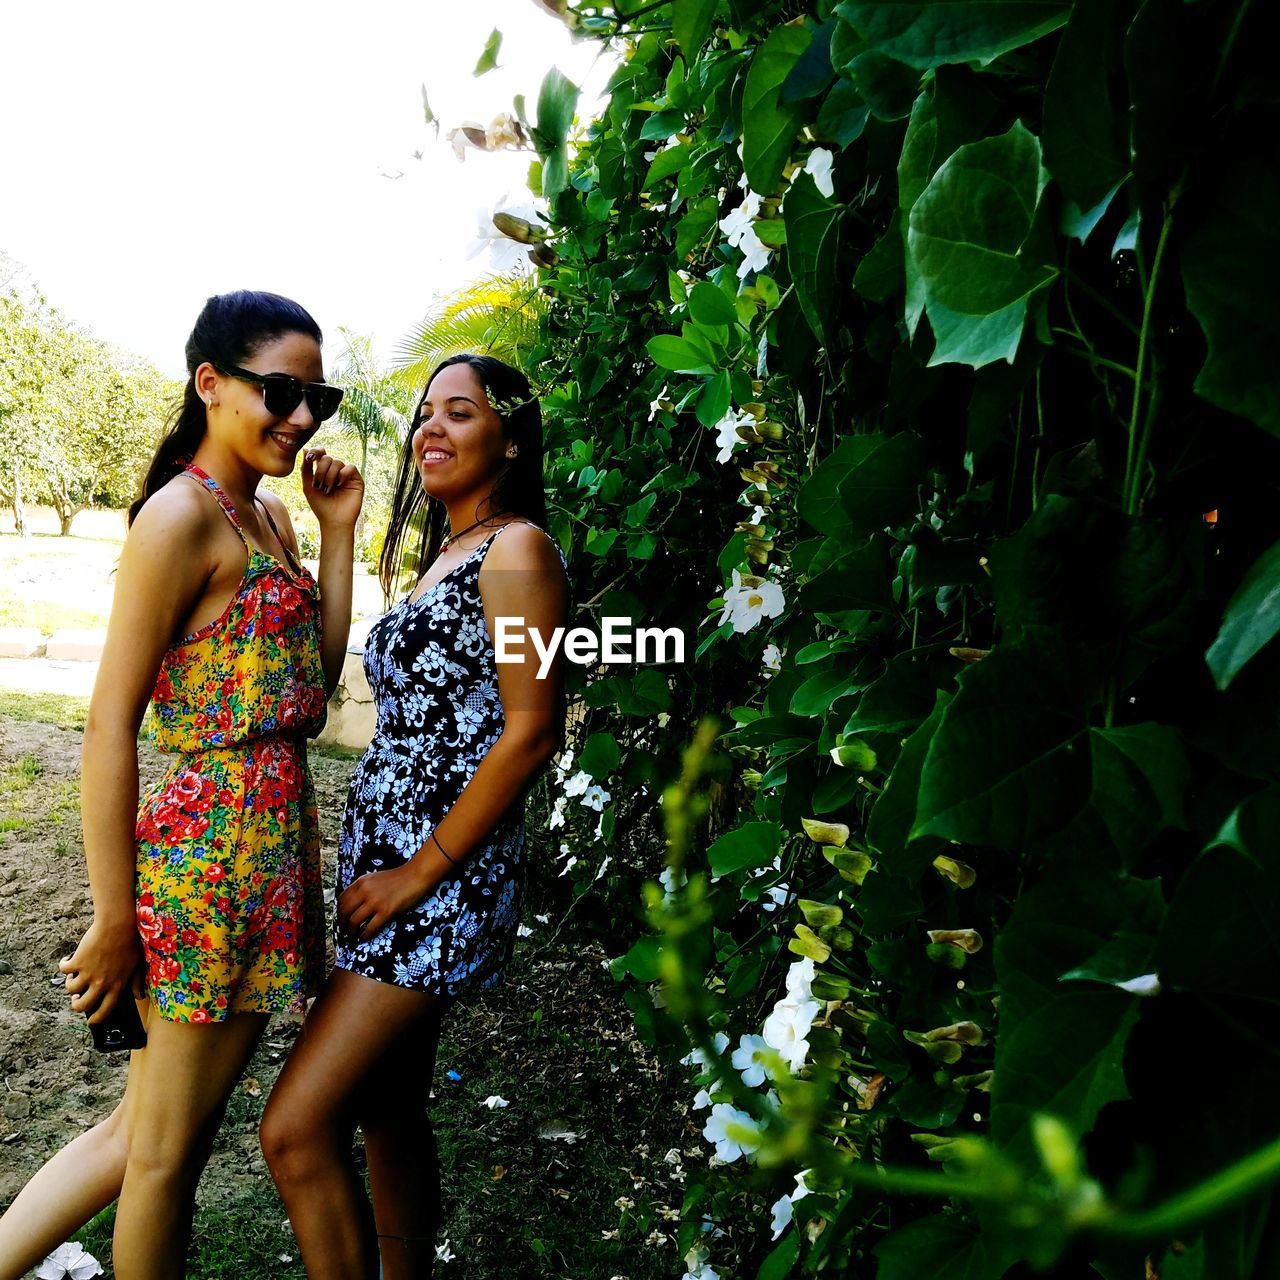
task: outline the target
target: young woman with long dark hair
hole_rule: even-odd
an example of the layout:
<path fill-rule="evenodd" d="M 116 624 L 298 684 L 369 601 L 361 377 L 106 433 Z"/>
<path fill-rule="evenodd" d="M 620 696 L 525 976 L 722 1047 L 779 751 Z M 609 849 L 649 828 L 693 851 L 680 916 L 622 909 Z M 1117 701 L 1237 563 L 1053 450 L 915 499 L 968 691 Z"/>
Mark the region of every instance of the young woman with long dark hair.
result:
<path fill-rule="evenodd" d="M 381 564 L 383 588 L 394 594 L 407 544 L 417 541 L 418 585 L 369 632 L 364 661 L 379 713 L 375 735 L 353 776 L 339 843 L 337 962 L 272 1092 L 262 1123 L 263 1146 L 312 1280 L 377 1276 L 380 1260 L 384 1280 L 431 1275 L 439 1204 L 439 1170 L 427 1106 L 441 1019 L 453 1002 L 499 982 L 515 936 L 525 859 L 523 796 L 563 741 L 563 690 L 558 661 L 542 680 L 526 634 L 522 661 L 497 661 L 493 639 L 500 618 L 518 619 L 517 632 L 536 629 L 547 642 L 568 612 L 565 556 L 545 531 L 540 409 L 523 374 L 488 356 L 459 356 L 440 365 L 423 393 L 402 463 Z M 372 1213 L 350 1154 L 355 1127 L 363 1132 L 373 1198 Z"/>
<path fill-rule="evenodd" d="M 209 298 L 186 345 L 188 377 L 181 407 L 149 468 L 121 557 L 108 633 L 84 734 L 81 805 L 94 920 L 72 956 L 61 963 L 73 1009 L 99 1024 L 119 1002 L 138 997 L 147 1043 L 131 1055 L 124 1097 L 112 1115 L 59 1152 L 33 1177 L 0 1221 L 0 1279 L 14 1280 L 118 1196 L 112 1260 L 118 1280 L 182 1276 L 197 1183 L 229 1096 L 273 1012 L 301 1012 L 324 974 L 324 917 L 315 805 L 307 768 L 306 737 L 317 731 L 341 671 L 350 618 L 354 528 L 364 493 L 358 471 L 316 448 L 304 454 L 302 488 L 322 530 L 319 585 L 302 566 L 287 512 L 279 499 L 258 489 L 263 476 L 287 476 L 321 420 L 336 411 L 342 391 L 323 383 L 320 329 L 300 305 L 273 294 L 245 291 Z M 173 755 L 170 770 L 139 802 L 136 734 L 150 698 L 158 748 Z"/>

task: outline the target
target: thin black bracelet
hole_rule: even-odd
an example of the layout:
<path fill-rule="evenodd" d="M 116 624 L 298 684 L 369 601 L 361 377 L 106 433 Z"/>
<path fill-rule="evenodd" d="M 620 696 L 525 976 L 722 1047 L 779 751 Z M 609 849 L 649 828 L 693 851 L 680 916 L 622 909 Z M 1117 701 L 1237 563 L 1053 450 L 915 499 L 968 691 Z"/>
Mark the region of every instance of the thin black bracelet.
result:
<path fill-rule="evenodd" d="M 433 828 L 430 838 L 436 843 L 437 847 L 446 859 L 452 865 L 458 865 L 458 863 L 448 855 L 443 846 L 439 841 Z"/>

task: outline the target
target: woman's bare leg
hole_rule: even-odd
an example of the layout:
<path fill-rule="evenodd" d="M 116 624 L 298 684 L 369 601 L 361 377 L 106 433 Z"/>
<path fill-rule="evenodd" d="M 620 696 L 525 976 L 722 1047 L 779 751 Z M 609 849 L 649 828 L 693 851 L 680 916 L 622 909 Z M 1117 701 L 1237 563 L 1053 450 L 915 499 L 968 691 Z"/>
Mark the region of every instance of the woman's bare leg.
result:
<path fill-rule="evenodd" d="M 218 1024 L 192 1025 L 151 1018 L 146 1049 L 136 1054 L 130 1069 L 130 1087 L 136 1089 L 128 1117 L 128 1157 L 119 1200 L 113 1242 L 113 1260 L 117 1280 L 175 1280 L 183 1275 L 195 1189 L 207 1158 L 213 1135 L 228 1098 L 266 1027 L 266 1015 L 239 1013 Z"/>
<path fill-rule="evenodd" d="M 144 1087 L 141 1062 L 148 1049 L 132 1053 L 124 1095 L 111 1115 L 60 1150 L 32 1177 L 0 1220 L 0 1280 L 17 1280 L 120 1196 L 125 1177 L 131 1121 Z M 225 1093 L 210 1113 L 193 1149 L 196 1178 L 206 1162 L 226 1101 Z M 146 1001 L 138 1004 L 150 1034 L 161 1020 Z M 218 1030 L 212 1027 L 194 1028 L 195 1033 Z M 149 1034 L 149 1048 L 155 1038 Z"/>
<path fill-rule="evenodd" d="M 359 1088 L 372 1067 L 405 1032 L 428 1016 L 437 1002 L 432 997 L 336 969 L 314 1004 L 269 1099 L 262 1121 L 262 1149 L 289 1215 L 310 1280 L 363 1280 L 376 1274 L 378 1262 L 371 1211 L 351 1156 Z"/>
<path fill-rule="evenodd" d="M 392 1044 L 367 1074 L 358 1089 L 354 1113 L 364 1137 L 382 1268 L 382 1280 L 431 1280 L 441 1208 L 440 1168 L 435 1134 L 429 1117 L 428 1104 L 445 1004 L 439 1003 Z"/>
<path fill-rule="evenodd" d="M 127 1153 L 127 1111 L 131 1096 L 128 1083 L 125 1095 L 111 1115 L 61 1149 L 33 1175 L 0 1220 L 0 1280 L 17 1280 L 118 1197 L 123 1180 Z"/>

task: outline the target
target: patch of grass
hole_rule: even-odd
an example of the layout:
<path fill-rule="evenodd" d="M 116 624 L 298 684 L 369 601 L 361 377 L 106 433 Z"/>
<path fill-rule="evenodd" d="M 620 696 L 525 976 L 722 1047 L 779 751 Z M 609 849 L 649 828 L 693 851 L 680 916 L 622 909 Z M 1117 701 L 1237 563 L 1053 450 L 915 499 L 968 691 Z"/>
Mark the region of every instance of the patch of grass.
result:
<path fill-rule="evenodd" d="M 8 689 L 0 689 L 0 715 L 19 721 L 46 723 L 83 732 L 87 718 L 89 698 L 51 693 L 33 693 Z"/>
<path fill-rule="evenodd" d="M 0 627 L 36 628 L 46 637 L 60 629 L 101 629 L 107 626 L 107 615 L 101 611 L 71 607 L 57 601 L 41 600 L 7 590 L 0 590 Z"/>
<path fill-rule="evenodd" d="M 43 765 L 35 755 L 25 755 L 12 762 L 0 775 L 0 793 L 10 794 L 28 790 L 44 772 Z"/>
<path fill-rule="evenodd" d="M 671 1211 L 681 1209 L 684 1187 L 664 1153 L 690 1146 L 686 1085 L 664 1072 L 636 1037 L 630 1013 L 601 962 L 603 951 L 565 938 L 537 957 L 522 947 L 503 987 L 471 1008 L 463 1006 L 444 1022 L 432 1113 L 441 1152 L 445 1219 L 440 1233 L 458 1259 L 442 1271 L 453 1280 L 488 1280 L 502 1276 L 646 1280 L 664 1279 L 682 1270 Z M 495 1093 L 509 1100 L 509 1107 L 488 1110 L 482 1100 Z M 449 1081 L 450 1068 L 462 1076 L 461 1082 Z"/>
<path fill-rule="evenodd" d="M 26 828 L 28 824 L 26 820 L 18 817 L 7 816 L 5 817 L 0 817 L 0 834 L 22 830 Z"/>

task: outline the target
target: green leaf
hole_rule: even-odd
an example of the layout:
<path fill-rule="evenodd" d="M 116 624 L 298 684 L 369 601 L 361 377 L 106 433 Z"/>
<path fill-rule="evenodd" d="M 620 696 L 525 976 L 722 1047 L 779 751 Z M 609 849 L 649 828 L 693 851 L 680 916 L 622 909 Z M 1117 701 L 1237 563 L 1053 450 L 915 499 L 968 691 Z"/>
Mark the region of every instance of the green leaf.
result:
<path fill-rule="evenodd" d="M 799 1254 L 799 1236 L 794 1230 L 787 1233 L 762 1262 L 756 1276 L 756 1280 L 786 1280 L 790 1276 Z"/>
<path fill-rule="evenodd" d="M 839 499 L 851 530 L 866 534 L 892 527 L 911 518 L 916 512 L 919 502 L 918 490 L 923 478 L 923 441 L 910 431 L 893 435 L 875 435 L 867 438 L 870 443 L 862 458 L 848 468 L 838 485 Z"/>
<path fill-rule="evenodd" d="M 1045 88 L 1043 138 L 1045 164 L 1070 201 L 1083 210 L 1093 209 L 1116 189 L 1128 173 L 1122 135 L 1111 100 L 1109 73 L 1118 52 L 1115 27 L 1116 7 L 1108 0 L 1076 0 Z"/>
<path fill-rule="evenodd" d="M 643 936 L 625 954 L 612 960 L 610 967 L 615 979 L 620 979 L 627 974 L 631 974 L 640 983 L 649 983 L 657 980 L 660 975 L 660 958 L 662 939 L 654 936 Z"/>
<path fill-rule="evenodd" d="M 894 209 L 888 228 L 858 265 L 853 282 L 855 290 L 864 297 L 877 302 L 885 302 L 904 286 L 903 257 L 904 250 L 899 211 Z"/>
<path fill-rule="evenodd" d="M 812 38 L 802 25 L 788 24 L 774 29 L 754 56 L 747 76 L 743 101 L 743 161 L 751 189 L 766 196 L 777 187 L 805 113 L 804 105 L 781 102 L 781 87 Z"/>
<path fill-rule="evenodd" d="M 829 615 L 852 610 L 890 611 L 894 607 L 890 590 L 891 573 L 887 547 L 882 542 L 873 540 L 841 557 L 832 567 L 812 578 L 802 586 L 799 597 L 800 608 Z"/>
<path fill-rule="evenodd" d="M 676 372 L 694 374 L 712 374 L 716 371 L 709 362 L 706 355 L 685 338 L 672 335 L 659 335 L 646 342 L 646 350 L 658 366 Z"/>
<path fill-rule="evenodd" d="M 810 677 L 798 688 L 791 701 L 790 710 L 793 714 L 808 717 L 824 715 L 836 701 L 857 691 L 860 685 L 853 679 L 847 666 L 838 663 L 833 668 Z"/>
<path fill-rule="evenodd" d="M 800 303 L 811 328 L 820 341 L 826 342 L 835 293 L 840 219 L 844 207 L 829 200 L 820 193 L 812 176 L 806 172 L 799 175 L 788 190 L 784 204 L 787 245 L 787 261 Z"/>
<path fill-rule="evenodd" d="M 868 45 L 913 67 L 926 68 L 951 63 L 979 61 L 985 63 L 1051 32 L 1065 23 L 1070 7 L 1066 0 L 946 0 L 886 0 L 880 3 L 852 2 L 837 5 L 837 12 L 858 30 Z"/>
<path fill-rule="evenodd" d="M 876 118 L 885 121 L 894 121 L 906 117 L 911 111 L 919 86 L 920 72 L 878 51 L 870 50 L 855 57 L 848 66 L 847 73 L 852 84 Z"/>
<path fill-rule="evenodd" d="M 678 263 L 683 264 L 693 249 L 703 242 L 717 223 L 718 205 L 714 197 L 709 197 L 691 205 L 688 211 L 676 226 L 676 255 Z"/>
<path fill-rule="evenodd" d="M 671 29 L 686 62 L 692 63 L 709 36 L 718 0 L 677 0 L 671 7 Z"/>
<path fill-rule="evenodd" d="M 691 152 L 688 143 L 682 143 L 658 152 L 646 173 L 642 189 L 648 191 L 659 182 L 681 171 L 690 162 Z"/>
<path fill-rule="evenodd" d="M 966 315 L 952 311 L 932 299 L 927 302 L 926 311 L 935 340 L 935 347 L 928 362 L 930 367 L 946 363 L 965 364 L 977 369 L 1002 360 L 1012 365 L 1017 354 L 1027 313 L 1027 299 L 1021 299 L 1009 306 L 987 316 Z"/>
<path fill-rule="evenodd" d="M 900 753 L 883 791 L 872 809 L 867 826 L 867 841 L 886 858 L 888 867 L 908 875 L 921 873 L 930 864 L 938 846 L 938 841 L 926 840 L 907 857 L 907 848 L 915 822 L 923 767 L 931 743 L 940 725 L 951 696 L 939 690 L 932 712 L 907 740 Z"/>
<path fill-rule="evenodd" d="M 1158 954 L 1158 972 L 1166 984 L 1180 990 L 1280 1003 L 1280 934 L 1275 926 L 1280 910 L 1280 786 L 1272 786 L 1249 797 L 1234 812 L 1180 882 L 1167 914 Z"/>
<path fill-rule="evenodd" d="M 568 186 L 568 168 L 567 137 L 580 91 L 554 66 L 544 78 L 540 88 L 537 106 L 537 123 L 533 133 L 534 142 L 543 161 L 542 193 L 549 200 Z"/>
<path fill-rule="evenodd" d="M 932 740 L 922 772 L 919 805 L 911 836 L 935 835 L 961 842 L 1017 851 L 1062 826 L 1079 812 L 1089 797 L 1089 756 L 1081 706 L 1054 666 L 1002 645 L 959 675 L 959 692 L 950 703 Z"/>
<path fill-rule="evenodd" d="M 427 90 L 424 82 L 421 87 L 421 95 L 423 108 L 424 122 L 429 125 L 438 123 L 429 103 Z"/>
<path fill-rule="evenodd" d="M 1060 996 L 1042 1006 L 1019 1024 L 1010 1037 L 998 1037 L 992 1096 L 992 1135 L 1000 1146 L 1025 1161 L 1031 1154 L 1030 1120 L 1038 1112 L 1058 1116 L 1078 1138 L 1090 1132 L 1100 1110 L 1108 1103 L 1130 1097 L 1123 1072 L 1124 1047 L 1138 1015 L 1138 998 L 1115 991 L 1093 991 Z"/>
<path fill-rule="evenodd" d="M 473 75 L 478 77 L 497 67 L 497 60 L 503 38 L 501 31 L 495 28 L 491 33 L 487 40 L 482 53 L 475 67 Z"/>
<path fill-rule="evenodd" d="M 1206 660 L 1219 689 L 1226 689 L 1245 664 L 1280 632 L 1280 542 L 1277 542 L 1252 565 L 1227 607 L 1218 635 L 1206 654 Z"/>
<path fill-rule="evenodd" d="M 1280 346 L 1280 308 L 1260 304 L 1260 299 L 1275 298 L 1280 290 L 1280 227 L 1273 213 L 1280 204 L 1280 176 L 1273 166 L 1257 163 L 1256 153 L 1216 171 L 1205 193 L 1206 207 L 1189 226 L 1180 258 L 1188 305 L 1204 331 L 1209 351 L 1195 384 L 1196 392 L 1215 406 L 1243 416 L 1276 435 L 1280 435 L 1280 380 L 1274 376 L 1274 354 Z"/>
<path fill-rule="evenodd" d="M 695 285 L 689 297 L 689 314 L 696 323 L 706 326 L 731 326 L 737 324 L 737 312 L 734 303 L 720 287 L 705 281 Z"/>
<path fill-rule="evenodd" d="M 706 383 L 698 399 L 695 411 L 696 416 L 700 424 L 708 428 L 713 427 L 724 418 L 731 406 L 731 379 L 728 370 L 722 370 Z"/>
<path fill-rule="evenodd" d="M 811 42 L 796 62 L 783 85 L 780 100 L 786 104 L 808 100 L 824 93 L 830 86 L 835 77 L 831 54 L 832 36 L 837 24 L 834 19 L 820 25 L 810 24 Z"/>
<path fill-rule="evenodd" d="M 606 732 L 598 732 L 590 735 L 579 754 L 577 762 L 578 768 L 596 780 L 609 776 L 617 767 L 620 760 L 620 751 L 618 743 L 613 734 Z"/>
<path fill-rule="evenodd" d="M 949 1280 L 1000 1280 L 1018 1256 L 1004 1237 L 981 1231 L 956 1212 L 915 1219 L 886 1237 L 873 1249 L 878 1260 L 875 1280 L 922 1280 L 926 1277 L 945 1277 Z"/>
<path fill-rule="evenodd" d="M 1189 769 L 1178 734 L 1173 728 L 1155 723 L 1132 726 L 1089 729 L 1091 776 L 1090 807 L 1099 815 L 1117 849 L 1133 858 L 1145 850 L 1162 831 L 1170 827 L 1185 828 L 1184 799 L 1189 780 Z"/>
<path fill-rule="evenodd" d="M 780 850 L 781 834 L 777 823 L 765 821 L 751 821 L 721 837 L 708 848 L 707 855 L 710 868 L 714 875 L 722 877 L 744 869 L 754 869 L 771 865 Z"/>
<path fill-rule="evenodd" d="M 648 141 L 664 141 L 682 130 L 685 124 L 685 118 L 683 112 L 672 110 L 653 113 L 645 122 L 640 133 L 641 139 Z"/>
<path fill-rule="evenodd" d="M 1020 251 L 1028 240 L 1046 176 L 1040 161 L 1040 142 L 1018 121 L 1007 133 L 963 146 L 944 162 L 909 210 L 908 249 L 929 297 L 950 311 L 987 317 L 1012 306 L 1052 279 L 1052 267 L 1026 261 Z"/>

